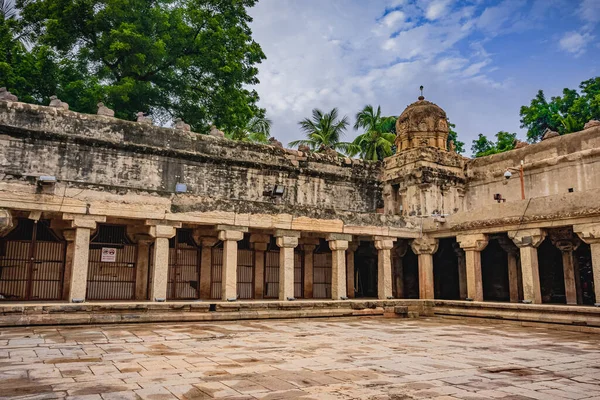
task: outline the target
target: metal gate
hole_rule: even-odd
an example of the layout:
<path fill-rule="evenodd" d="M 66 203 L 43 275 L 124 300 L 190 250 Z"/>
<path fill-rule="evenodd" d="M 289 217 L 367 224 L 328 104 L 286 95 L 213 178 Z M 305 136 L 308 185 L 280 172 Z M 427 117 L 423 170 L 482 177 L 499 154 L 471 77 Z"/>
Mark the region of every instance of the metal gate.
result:
<path fill-rule="evenodd" d="M 332 267 L 332 256 L 331 252 L 325 252 L 321 253 L 313 253 L 313 298 L 331 298 Z"/>
<path fill-rule="evenodd" d="M 294 251 L 294 298 L 304 298 L 304 293 L 303 289 L 304 285 L 304 269 L 303 256 L 300 251 Z"/>
<path fill-rule="evenodd" d="M 254 299 L 254 250 L 238 249 L 237 256 L 238 260 L 237 265 L 237 293 L 238 299 Z M 222 276 L 223 256 L 223 251 L 222 247 L 214 247 L 212 250 L 211 277 L 211 299 L 221 299 Z"/>
<path fill-rule="evenodd" d="M 167 287 L 167 299 L 173 300 L 198 299 L 199 293 L 201 248 L 194 242 L 191 229 L 178 229 L 176 234 L 169 242 L 169 263 Z"/>
<path fill-rule="evenodd" d="M 278 298 L 279 292 L 279 281 L 280 259 L 280 252 L 271 250 L 266 252 L 265 253 L 264 294 L 264 298 Z"/>
<path fill-rule="evenodd" d="M 95 235 L 90 239 L 89 261 L 86 298 L 90 300 L 135 300 L 137 246 L 130 241 L 126 234 L 126 226 L 116 225 L 100 224 Z"/>
<path fill-rule="evenodd" d="M 50 228 L 49 221 L 44 220 L 36 221 L 22 218 L 17 220 L 17 226 L 7 235 L 0 240 L 0 300 L 60 300 L 62 296 L 63 281 L 65 264 L 66 243 L 57 236 Z"/>

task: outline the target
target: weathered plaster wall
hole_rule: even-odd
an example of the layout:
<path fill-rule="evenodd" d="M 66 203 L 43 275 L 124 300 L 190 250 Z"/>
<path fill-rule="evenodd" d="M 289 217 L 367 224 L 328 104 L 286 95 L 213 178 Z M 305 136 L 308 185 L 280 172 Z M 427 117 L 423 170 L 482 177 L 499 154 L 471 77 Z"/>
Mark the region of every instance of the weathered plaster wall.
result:
<path fill-rule="evenodd" d="M 575 193 L 600 188 L 600 127 L 594 127 L 586 130 L 545 140 L 539 143 L 503 153 L 470 160 L 466 163 L 465 173 L 468 181 L 466 196 L 466 210 L 474 210 L 495 203 L 494 194 L 499 193 L 508 202 L 521 200 L 519 173 L 514 171 L 508 181 L 503 176 L 508 167 L 519 167 L 521 160 L 524 160 L 524 173 L 525 193 L 526 199 L 568 193 L 571 187 Z"/>
<path fill-rule="evenodd" d="M 378 163 L 365 163 L 348 159 L 329 158 L 321 155 L 306 155 L 300 152 L 262 145 L 236 142 L 209 136 L 140 124 L 101 116 L 80 114 L 59 109 L 19 103 L 0 102 L 0 160 L 2 181 L 34 185 L 36 175 L 54 175 L 67 187 L 99 192 L 104 196 L 111 194 L 122 195 L 123 199 L 141 195 L 168 198 L 173 213 L 216 211 L 243 213 L 286 213 L 324 219 L 339 218 L 342 214 L 360 223 L 361 214 L 373 214 L 366 220 L 377 220 L 376 210 L 382 204 L 379 177 L 382 166 Z M 264 195 L 264 190 L 270 190 L 277 183 L 287 187 L 284 196 L 279 199 Z M 174 196 L 175 185 L 179 182 L 187 184 L 188 193 Z"/>

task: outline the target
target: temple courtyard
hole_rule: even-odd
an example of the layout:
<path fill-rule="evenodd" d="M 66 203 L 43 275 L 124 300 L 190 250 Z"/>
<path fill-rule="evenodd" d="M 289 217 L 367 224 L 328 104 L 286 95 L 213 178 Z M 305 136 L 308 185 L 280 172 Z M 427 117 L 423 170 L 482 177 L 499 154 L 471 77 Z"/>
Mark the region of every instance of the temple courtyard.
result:
<path fill-rule="evenodd" d="M 60 398 L 77 399 L 202 399 L 219 398 L 242 399 L 539 399 L 600 399 L 600 338 L 597 334 L 558 330 L 554 327 L 533 328 L 510 324 L 488 324 L 478 320 L 426 319 L 402 319 L 375 317 L 337 319 L 311 319 L 202 323 L 40 327 L 3 329 L 0 336 L 0 397 L 5 398 L 42 399 Z"/>

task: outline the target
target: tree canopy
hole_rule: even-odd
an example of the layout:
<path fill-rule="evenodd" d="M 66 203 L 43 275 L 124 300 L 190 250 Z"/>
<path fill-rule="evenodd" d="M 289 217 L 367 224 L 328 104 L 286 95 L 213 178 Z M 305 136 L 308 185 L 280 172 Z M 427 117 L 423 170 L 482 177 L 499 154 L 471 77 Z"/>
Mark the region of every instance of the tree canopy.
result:
<path fill-rule="evenodd" d="M 395 138 L 395 127 L 396 117 L 392 116 L 388 117 L 381 116 L 381 110 L 378 105 L 376 111 L 372 105 L 366 105 L 363 109 L 356 114 L 356 121 L 354 127 L 355 130 L 362 128 L 365 132 L 357 136 L 348 150 L 351 156 L 359 155 L 361 159 L 376 161 L 392 155 Z"/>
<path fill-rule="evenodd" d="M 313 152 L 324 152 L 330 149 L 340 152 L 347 152 L 351 144 L 347 142 L 342 142 L 341 139 L 345 132 L 349 123 L 347 116 L 339 118 L 339 112 L 337 108 L 333 108 L 331 111 L 326 113 L 319 109 L 312 109 L 312 118 L 306 118 L 298 123 L 301 129 L 305 134 L 307 139 L 293 141 L 288 144 L 293 147 L 301 145 L 307 145 Z"/>
<path fill-rule="evenodd" d="M 580 92 L 576 90 L 567 88 L 563 89 L 562 96 L 552 97 L 549 102 L 541 89 L 528 106 L 522 106 L 520 110 L 521 122 L 521 128 L 527 128 L 527 140 L 532 143 L 539 141 L 548 128 L 561 134 L 565 134 L 582 130 L 586 122 L 592 119 L 600 119 L 600 77 L 595 77 L 582 82 L 579 86 Z"/>
<path fill-rule="evenodd" d="M 474 157 L 480 157 L 512 150 L 515 147 L 516 133 L 510 133 L 503 131 L 501 131 L 496 134 L 496 142 L 490 140 L 484 135 L 480 133 L 477 139 L 473 140 L 471 150 Z"/>
<path fill-rule="evenodd" d="M 260 46 L 252 39 L 247 9 L 255 4 L 256 0 L 39 0 L 35 1 L 17 0 L 18 19 L 0 15 L 0 86 L 5 86 L 24 101 L 46 103 L 54 93 L 78 112 L 95 112 L 97 102 L 102 101 L 115 110 L 117 118 L 133 119 L 139 110 L 151 114 L 158 120 L 181 118 L 199 132 L 207 131 L 211 123 L 228 132 L 247 126 L 253 117 L 264 117 L 264 111 L 257 106 L 258 95 L 250 86 L 258 83 L 256 67 L 265 57 Z M 31 42 L 29 47 L 12 39 L 23 34 Z"/>

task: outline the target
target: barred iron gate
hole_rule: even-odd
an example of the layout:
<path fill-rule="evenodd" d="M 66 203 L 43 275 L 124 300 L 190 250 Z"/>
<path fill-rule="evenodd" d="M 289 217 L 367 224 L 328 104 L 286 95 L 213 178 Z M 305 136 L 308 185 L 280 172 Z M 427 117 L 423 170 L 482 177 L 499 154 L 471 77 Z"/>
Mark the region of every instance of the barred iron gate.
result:
<path fill-rule="evenodd" d="M 130 241 L 126 234 L 126 226 L 116 225 L 100 224 L 96 233 L 90 241 L 89 261 L 86 296 L 88 300 L 135 300 L 137 246 Z"/>
<path fill-rule="evenodd" d="M 176 234 L 169 242 L 169 263 L 167 287 L 167 299 L 172 300 L 199 299 L 199 293 L 201 249 L 194 241 L 192 235 L 192 230 L 188 229 L 178 229 Z"/>
<path fill-rule="evenodd" d="M 237 256 L 238 260 L 237 265 L 237 295 L 239 299 L 254 299 L 254 250 L 238 249 Z M 221 299 L 223 255 L 223 249 L 220 247 L 214 247 L 212 250 L 211 277 L 211 299 Z"/>
<path fill-rule="evenodd" d="M 265 261 L 264 284 L 264 298 L 278 298 L 279 292 L 279 281 L 280 259 L 280 252 L 271 250 L 266 252 L 265 253 Z"/>
<path fill-rule="evenodd" d="M 322 253 L 314 253 L 313 258 L 313 298 L 331 298 L 332 267 L 332 256 L 331 252 L 324 252 Z"/>
<path fill-rule="evenodd" d="M 50 228 L 49 221 L 44 220 L 36 221 L 22 218 L 17 220 L 17 226 L 7 235 L 0 240 L 0 300 L 60 300 L 62 295 L 65 261 L 66 243 L 55 234 Z"/>
<path fill-rule="evenodd" d="M 239 249 L 237 255 L 238 259 L 237 266 L 237 294 L 239 299 L 254 299 L 254 250 Z"/>
<path fill-rule="evenodd" d="M 294 251 L 294 298 L 304 298 L 304 267 L 303 256 L 300 251 Z"/>

